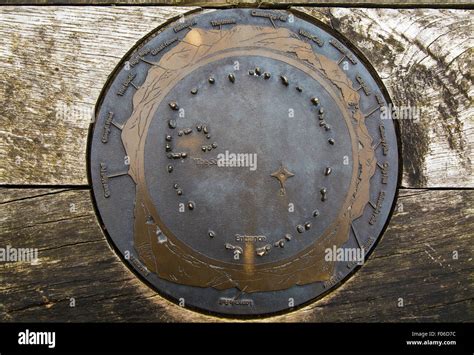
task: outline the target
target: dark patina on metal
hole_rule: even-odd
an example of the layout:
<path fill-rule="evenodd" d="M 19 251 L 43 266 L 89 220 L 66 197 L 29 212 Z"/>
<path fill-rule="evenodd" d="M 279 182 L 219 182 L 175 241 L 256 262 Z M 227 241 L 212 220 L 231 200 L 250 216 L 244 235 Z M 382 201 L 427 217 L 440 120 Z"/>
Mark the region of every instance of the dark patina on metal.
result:
<path fill-rule="evenodd" d="M 379 237 L 390 215 L 398 183 L 398 150 L 394 122 L 383 114 L 389 105 L 386 97 L 362 59 L 330 31 L 291 12 L 274 10 L 230 9 L 193 14 L 165 26 L 140 42 L 113 74 L 99 103 L 90 144 L 90 173 L 97 210 L 112 242 L 128 264 L 162 294 L 183 306 L 220 314 L 237 316 L 260 315 L 292 310 L 324 294 L 341 282 L 365 259 Z"/>

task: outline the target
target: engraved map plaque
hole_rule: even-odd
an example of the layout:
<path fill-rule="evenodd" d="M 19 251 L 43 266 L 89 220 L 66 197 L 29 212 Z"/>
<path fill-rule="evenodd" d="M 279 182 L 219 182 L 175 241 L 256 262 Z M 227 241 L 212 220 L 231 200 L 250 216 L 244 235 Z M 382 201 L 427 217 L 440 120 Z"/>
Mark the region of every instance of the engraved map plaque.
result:
<path fill-rule="evenodd" d="M 298 12 L 254 9 L 231 9 L 194 13 L 162 26 L 142 40 L 127 54 L 110 77 L 98 103 L 89 145 L 89 169 L 96 209 L 110 242 L 125 263 L 161 295 L 184 307 L 226 316 L 259 316 L 294 310 L 332 291 L 365 261 L 384 230 L 394 203 L 399 176 L 396 126 L 387 113 L 390 101 L 368 62 L 338 34 Z"/>

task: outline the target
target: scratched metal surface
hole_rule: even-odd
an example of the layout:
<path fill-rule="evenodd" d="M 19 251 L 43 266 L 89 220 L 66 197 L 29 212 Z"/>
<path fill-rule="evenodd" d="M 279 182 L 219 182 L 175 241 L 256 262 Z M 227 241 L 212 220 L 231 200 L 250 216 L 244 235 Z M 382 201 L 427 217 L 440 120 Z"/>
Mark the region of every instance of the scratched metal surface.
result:
<path fill-rule="evenodd" d="M 313 276 L 306 270 L 292 269 L 286 281 L 273 274 L 270 281 L 248 277 L 248 269 L 289 264 L 303 265 L 306 251 L 321 242 L 331 228 L 338 229 L 338 219 L 353 193 L 364 163 L 374 169 L 359 189 L 368 191 L 367 200 L 361 206 L 361 214 L 348 221 L 347 232 L 338 248 L 364 248 L 366 257 L 374 246 L 388 219 L 395 196 L 398 179 L 398 156 L 397 139 L 393 122 L 380 114 L 389 101 L 380 85 L 362 58 L 326 27 L 316 25 L 291 12 L 234 9 L 189 16 L 183 21 L 167 25 L 150 37 L 143 40 L 135 51 L 125 57 L 114 73 L 99 104 L 90 145 L 90 174 L 97 209 L 110 240 L 123 260 L 161 294 L 185 306 L 202 311 L 237 316 L 259 315 L 292 310 L 330 291 L 357 268 L 357 263 L 335 262 L 325 274 L 319 269 Z M 185 74 L 173 85 L 160 88 L 160 100 L 148 106 L 143 100 L 153 93 L 153 75 L 160 73 L 162 62 L 178 66 L 190 49 L 180 49 L 171 60 L 165 56 L 184 43 L 200 48 L 210 34 L 217 36 L 243 25 L 253 26 L 250 34 L 270 36 L 283 28 L 289 35 L 274 42 L 305 43 L 324 64 L 311 64 L 297 57 L 297 65 L 290 49 L 279 57 L 272 57 L 271 38 L 257 46 L 240 46 L 238 52 L 206 63 L 206 57 L 199 57 L 203 63 L 186 62 L 180 70 Z M 256 153 L 257 168 L 221 168 L 213 165 L 218 153 Z M 175 242 L 190 253 L 175 251 L 165 257 L 163 246 Z M 145 123 L 147 127 L 143 136 L 130 141 L 127 137 Z M 346 107 L 339 102 L 345 93 L 356 93 L 357 103 L 345 101 Z M 333 68 L 332 63 L 339 68 L 321 79 L 321 68 Z M 374 156 L 361 161 L 355 158 L 367 150 Z M 360 111 L 360 120 L 341 118 Z M 194 267 L 201 257 L 209 263 L 202 267 Z M 236 277 L 220 278 L 236 268 Z M 186 271 L 197 276 L 197 281 L 187 279 Z M 211 274 L 221 267 L 224 271 L 213 279 Z M 135 162 L 140 153 L 143 157 L 142 165 Z M 345 76 L 351 84 L 343 90 Z M 149 237 L 154 239 L 145 245 L 141 243 Z M 253 241 L 243 243 L 239 236 Z M 144 108 L 153 112 L 136 113 Z M 136 237 L 143 232 L 147 238 Z"/>

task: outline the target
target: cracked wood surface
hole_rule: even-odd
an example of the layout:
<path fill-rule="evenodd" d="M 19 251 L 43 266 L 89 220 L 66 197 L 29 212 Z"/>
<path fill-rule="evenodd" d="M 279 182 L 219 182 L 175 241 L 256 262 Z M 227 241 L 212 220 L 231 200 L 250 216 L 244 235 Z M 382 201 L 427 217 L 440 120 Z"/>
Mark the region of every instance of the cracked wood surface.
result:
<path fill-rule="evenodd" d="M 323 21 L 344 35 L 368 58 L 385 85 L 395 105 L 401 108 L 410 107 L 420 110 L 418 120 L 400 119 L 403 166 L 403 187 L 474 187 L 472 145 L 474 141 L 474 110 L 472 106 L 472 97 L 474 88 L 472 74 L 474 41 L 472 35 L 472 11 L 438 10 L 428 9 L 422 10 L 366 9 L 299 9 Z"/>
<path fill-rule="evenodd" d="M 2 198 L 0 213 L 0 244 L 26 248 L 38 248 L 39 262 L 35 265 L 24 263 L 0 263 L 0 321 L 149 321 L 177 322 L 186 321 L 217 321 L 221 319 L 199 314 L 179 307 L 162 298 L 137 278 L 122 262 L 110 247 L 97 222 L 90 199 L 90 191 L 86 189 L 0 189 Z M 397 207 L 390 226 L 365 264 L 345 283 L 327 296 L 312 304 L 289 314 L 268 318 L 263 321 L 313 321 L 318 322 L 381 321 L 402 322 L 425 321 L 474 321 L 474 308 L 472 303 L 474 294 L 472 237 L 474 233 L 474 190 L 413 190 L 401 190 Z M 70 298 L 75 298 L 76 306 L 70 307 Z M 404 307 L 399 307 L 399 298 L 403 299 Z M 453 258 L 454 252 L 458 252 L 458 259 Z"/>
<path fill-rule="evenodd" d="M 86 185 L 86 144 L 88 128 L 96 101 L 108 76 L 125 53 L 143 36 L 171 17 L 186 13 L 191 7 L 64 7 L 0 6 L 0 96 L 1 100 L 0 111 L 0 184 Z M 297 9 L 309 13 L 346 36 L 369 59 L 386 86 L 396 105 L 418 107 L 421 111 L 419 121 L 400 120 L 403 151 L 403 186 L 420 188 L 431 187 L 474 187 L 472 152 L 472 144 L 474 140 L 472 98 L 472 13 L 468 10 L 438 9 L 380 9 L 307 7 Z"/>

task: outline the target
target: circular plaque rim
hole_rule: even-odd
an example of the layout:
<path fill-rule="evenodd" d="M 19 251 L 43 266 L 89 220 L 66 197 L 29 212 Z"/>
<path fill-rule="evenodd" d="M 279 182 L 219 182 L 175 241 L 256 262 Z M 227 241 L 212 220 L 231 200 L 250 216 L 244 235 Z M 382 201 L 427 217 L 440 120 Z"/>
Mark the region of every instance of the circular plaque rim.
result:
<path fill-rule="evenodd" d="M 197 14 L 203 10 L 195 9 L 169 19 L 138 40 L 136 44 L 122 57 L 109 76 L 101 91 L 95 107 L 94 120 L 89 127 L 87 143 L 87 175 L 93 207 L 102 230 L 109 244 L 120 259 L 137 278 L 155 291 L 162 297 L 176 305 L 177 297 L 167 293 L 156 286 L 142 274 L 127 260 L 110 235 L 103 221 L 94 193 L 91 169 L 91 160 L 92 140 L 97 116 L 100 108 L 111 85 L 126 62 L 137 49 L 151 38 L 158 35 L 164 30 L 181 18 Z M 239 314 L 214 311 L 190 304 L 186 305 L 185 309 L 194 311 L 203 314 L 225 318 L 246 319 L 264 318 L 283 314 L 292 313 L 308 305 L 316 302 L 337 289 L 360 269 L 361 265 L 356 265 L 343 278 L 329 287 L 324 291 L 304 302 L 298 304 L 293 307 L 269 312 L 250 314 Z M 290 8 L 286 12 L 321 29 L 338 40 L 356 56 L 375 82 L 387 104 L 393 104 L 385 86 L 372 65 L 362 52 L 346 38 L 338 32 L 309 14 Z M 393 124 L 397 146 L 397 174 L 394 195 L 386 218 L 380 231 L 366 253 L 364 260 L 368 259 L 384 235 L 393 215 L 397 203 L 402 174 L 402 163 L 400 129 L 397 119 L 388 120 Z M 216 11 L 226 11 L 224 10 L 212 10 Z"/>

